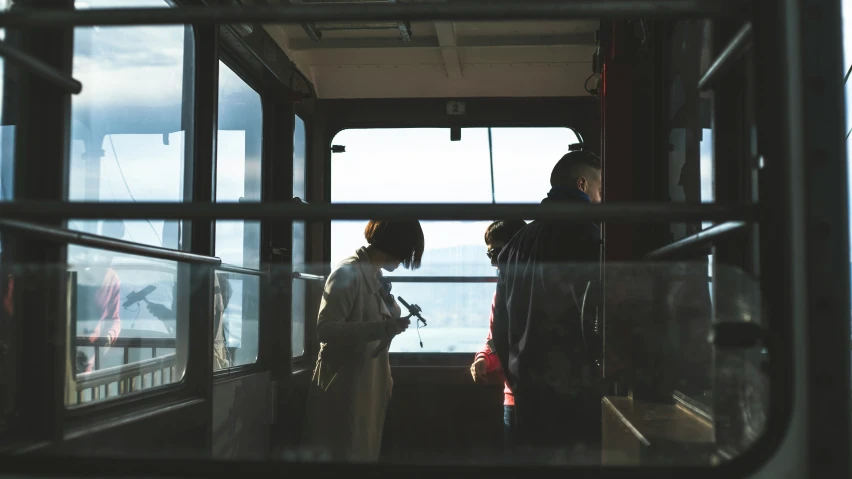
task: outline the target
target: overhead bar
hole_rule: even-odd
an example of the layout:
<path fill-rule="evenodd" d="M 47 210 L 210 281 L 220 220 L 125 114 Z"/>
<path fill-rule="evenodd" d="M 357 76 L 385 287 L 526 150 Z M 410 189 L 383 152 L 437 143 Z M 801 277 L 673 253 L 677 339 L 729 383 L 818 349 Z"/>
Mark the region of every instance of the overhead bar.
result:
<path fill-rule="evenodd" d="M 752 28 L 751 23 L 746 23 L 737 33 L 731 41 L 713 62 L 699 81 L 698 86 L 699 90 L 704 91 L 709 90 L 714 82 L 725 73 L 738 61 L 751 45 L 752 41 Z"/>
<path fill-rule="evenodd" d="M 669 259 L 683 259 L 689 257 L 699 256 L 705 254 L 702 249 L 714 245 L 720 241 L 745 232 L 747 225 L 745 222 L 734 221 L 712 226 L 695 234 L 672 243 L 651 252 L 646 255 L 646 259 L 656 260 Z"/>
<path fill-rule="evenodd" d="M 82 84 L 81 82 L 34 57 L 13 47 L 0 40 L 0 57 L 3 57 L 6 61 L 19 67 L 31 74 L 36 75 L 46 80 L 55 84 L 71 94 L 79 94 L 82 90 Z"/>
<path fill-rule="evenodd" d="M 750 205 L 665 203 L 624 203 L 594 204 L 572 203 L 520 204 L 303 204 L 290 201 L 262 203 L 185 203 L 51 202 L 28 201 L 24 202 L 0 202 L 0 218 L 39 220 L 74 219 L 146 219 L 169 220 L 181 219 L 258 220 L 297 220 L 320 221 L 330 220 L 407 219 L 457 221 L 528 219 L 590 221 L 602 221 L 622 223 L 666 223 L 716 221 L 751 221 L 757 219 L 757 208 Z"/>
<path fill-rule="evenodd" d="M 497 283 L 497 276 L 410 276 L 386 276 L 384 277 L 392 283 Z"/>
<path fill-rule="evenodd" d="M 495 2 L 370 4 L 296 4 L 228 6 L 181 6 L 170 8 L 113 8 L 80 10 L 38 9 L 21 8 L 0 13 L 0 28 L 51 28 L 73 26 L 103 26 L 180 24 L 211 25 L 242 23 L 280 24 L 299 24 L 304 22 L 353 21 L 443 21 L 595 19 L 623 19 L 638 18 L 653 19 L 702 18 L 746 14 L 749 3 L 742 0 L 575 0 L 549 3 L 526 2 L 512 3 Z"/>
<path fill-rule="evenodd" d="M 221 265 L 221 259 L 170 249 L 144 245 L 106 237 L 64 229 L 50 227 L 21 221 L 7 220 L 0 220 L 0 230 L 8 230 L 50 241 L 91 247 L 104 250 L 165 260 L 194 264 L 207 264 L 217 266 Z"/>

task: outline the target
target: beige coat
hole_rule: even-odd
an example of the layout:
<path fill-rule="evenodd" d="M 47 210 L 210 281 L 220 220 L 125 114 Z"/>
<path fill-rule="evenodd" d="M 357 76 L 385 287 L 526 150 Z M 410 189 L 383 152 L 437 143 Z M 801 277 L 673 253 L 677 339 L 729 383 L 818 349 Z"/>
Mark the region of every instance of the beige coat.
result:
<path fill-rule="evenodd" d="M 371 357 L 374 350 L 382 341 L 388 341 L 385 320 L 400 316 L 399 305 L 389 309 L 380 297 L 380 284 L 369 262 L 365 248 L 360 248 L 353 257 L 345 259 L 328 278 L 324 290 L 317 322 L 317 330 L 321 347 L 310 387 L 306 433 L 307 443 L 330 455 L 331 460 L 378 461 L 385 416 L 393 385 L 386 346 L 376 358 Z"/>

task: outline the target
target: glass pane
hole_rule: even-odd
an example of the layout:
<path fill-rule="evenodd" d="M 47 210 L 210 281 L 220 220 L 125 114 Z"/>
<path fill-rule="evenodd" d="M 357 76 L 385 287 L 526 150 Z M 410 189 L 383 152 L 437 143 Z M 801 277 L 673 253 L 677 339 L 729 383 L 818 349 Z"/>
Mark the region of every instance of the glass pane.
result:
<path fill-rule="evenodd" d="M 15 113 L 7 112 L 5 108 L 8 103 L 4 101 L 6 96 L 14 97 L 15 82 L 6 83 L 5 61 L 0 57 L 0 201 L 7 201 L 13 199 L 14 167 Z M 0 0 L 0 11 L 8 8 L 8 0 Z M 0 41 L 6 41 L 5 29 L 0 29 Z M 5 91 L 4 86 L 8 86 L 10 91 Z"/>
<path fill-rule="evenodd" d="M 449 129 L 420 128 L 416 129 L 386 129 L 344 130 L 335 137 L 333 143 L 346 146 L 346 153 L 332 155 L 331 180 L 331 201 L 337 203 L 357 202 L 404 203 L 443 203 L 452 202 L 483 203 L 491 201 L 491 167 L 488 139 L 488 128 L 464 128 L 460 142 L 450 141 Z M 571 129 L 560 127 L 556 128 L 491 128 L 493 154 L 495 199 L 499 202 L 539 203 L 548 194 L 551 169 L 578 139 Z M 422 222 L 426 243 L 421 269 L 413 271 L 398 270 L 390 274 L 428 276 L 495 275 L 485 254 L 484 231 L 491 221 L 445 222 Z M 333 221 L 331 228 L 331 259 L 332 265 L 353 254 L 364 242 L 363 232 L 366 222 L 352 221 Z"/>
<path fill-rule="evenodd" d="M 190 28 L 182 26 L 136 26 L 132 27 L 75 27 L 73 75 L 85 84 L 84 92 L 72 98 L 72 112 L 69 199 L 73 201 L 182 201 L 190 195 L 184 174 L 186 160 L 192 156 L 185 133 L 191 122 L 193 36 Z M 179 221 L 127 221 L 120 237 L 130 241 L 177 249 L 183 247 Z M 120 6 L 168 6 L 167 2 L 151 0 L 123 2 L 90 0 L 76 3 L 78 8 Z M 98 221 L 70 221 L 68 227 L 97 234 Z"/>
<path fill-rule="evenodd" d="M 305 329 L 307 284 L 301 280 L 292 280 L 291 323 L 291 336 L 292 358 L 303 356 L 305 348 Z M 306 196 L 306 135 L 305 122 L 299 116 L 295 116 L 293 144 L 293 197 L 304 200 Z M 293 221 L 292 258 L 293 271 L 305 272 L 306 252 L 306 225 L 304 221 Z"/>
<path fill-rule="evenodd" d="M 384 203 L 451 203 L 458 202 L 491 203 L 490 165 L 487 132 L 486 128 L 463 128 L 461 140 L 456 142 L 450 141 L 450 129 L 422 128 L 418 129 L 371 129 L 345 130 L 337 134 L 332 143 L 346 146 L 346 152 L 332 155 L 331 178 L 331 202 L 336 203 L 371 202 Z"/>
<path fill-rule="evenodd" d="M 344 130 L 335 137 L 333 143 L 345 145 L 347 152 L 332 155 L 331 180 L 331 202 L 434 203 L 458 202 L 483 203 L 492 202 L 491 179 L 491 158 L 493 154 L 494 200 L 501 202 L 538 203 L 549 194 L 551 169 L 578 139 L 574 131 L 564 127 L 548 128 L 491 128 L 491 153 L 489 149 L 489 128 L 463 128 L 460 142 L 451 142 L 449 130 L 432 128 Z M 477 352 L 484 342 L 494 289 L 494 284 L 395 283 L 393 291 L 410 291 L 414 302 L 440 298 L 440 302 L 433 307 L 437 323 L 424 330 L 424 349 L 416 339 L 394 341 L 391 352 Z M 484 233 L 491 221 L 422 221 L 425 245 L 421 268 L 411 271 L 400 268 L 386 276 L 465 276 L 495 278 L 496 272 L 485 252 Z M 333 267 L 366 243 L 364 236 L 365 221 L 333 221 L 331 225 L 331 262 Z"/>
<path fill-rule="evenodd" d="M 407 303 L 419 305 L 423 310 L 421 314 L 427 321 L 426 328 L 412 320 L 410 330 L 394 339 L 390 347 L 389 352 L 416 353 L 420 352 L 431 353 L 439 352 L 450 353 L 475 353 L 484 347 L 489 331 L 489 321 L 492 301 L 495 291 L 495 283 L 393 283 L 391 293 L 398 298 L 403 298 Z"/>
<path fill-rule="evenodd" d="M 388 276 L 495 276 L 495 271 L 486 255 L 486 247 L 484 241 L 484 233 L 491 221 L 422 221 L 421 226 L 424 233 L 425 247 L 420 268 L 412 271 L 400 268 L 393 272 L 384 272 Z M 367 221 L 332 221 L 331 261 L 333 265 L 354 254 L 357 249 L 367 245 L 364 234 Z"/>
<path fill-rule="evenodd" d="M 305 200 L 306 192 L 306 140 L 307 142 L 305 123 L 302 118 L 296 115 L 295 119 L 293 143 L 293 196 Z"/>
<path fill-rule="evenodd" d="M 260 95 L 231 70 L 227 65 L 220 61 L 219 68 L 219 126 L 217 147 L 216 202 L 258 202 L 261 198 L 262 109 Z M 260 268 L 260 221 L 216 221 L 216 255 L 222 259 L 223 263 L 250 268 Z"/>
<path fill-rule="evenodd" d="M 714 187 L 712 132 L 712 95 L 698 90 L 697 85 L 703 70 L 709 62 L 709 48 L 711 37 L 709 22 L 704 20 L 677 21 L 672 31 L 669 50 L 671 60 L 668 70 L 668 96 L 669 102 L 668 125 L 669 151 L 667 168 L 669 197 L 671 202 L 712 202 Z M 698 224 L 671 224 L 672 240 L 677 240 L 697 232 L 702 226 Z"/>
<path fill-rule="evenodd" d="M 570 145 L 578 142 L 576 135 L 570 128 L 492 128 L 492 139 L 494 162 L 495 196 L 497 203 L 539 203 L 550 189 L 550 177 L 552 168 L 561 157 L 567 153 Z"/>
<path fill-rule="evenodd" d="M 257 361 L 259 345 L 259 306 L 260 276 L 218 272 L 217 279 L 220 288 L 223 314 L 220 323 L 214 321 L 214 358 L 214 369 L 252 364 Z M 225 362 L 219 362 L 220 367 L 216 368 L 217 360 Z"/>
<path fill-rule="evenodd" d="M 171 262 L 69 245 L 69 294 L 71 298 L 70 323 L 73 356 L 71 366 L 75 379 L 67 384 L 66 405 L 72 406 L 124 395 L 181 381 L 185 370 L 187 354 L 188 297 L 191 293 L 187 266 Z"/>
<path fill-rule="evenodd" d="M 498 287 L 490 350 L 485 349 L 494 283 L 439 284 L 394 282 L 391 293 L 421 307 L 427 327 L 413 325 L 391 339 L 389 352 L 481 352 L 486 357 L 485 382 L 478 393 L 458 394 L 458 387 L 475 387 L 469 372 L 464 372 L 470 386 L 451 386 L 402 373 L 402 368 L 389 370 L 393 378 L 393 399 L 388 403 L 366 401 L 363 408 L 344 411 L 334 399 L 384 397 L 388 390 L 385 381 L 372 389 L 338 379 L 359 366 L 385 372 L 384 362 L 394 360 L 382 354 L 387 335 L 386 316 L 371 300 L 354 309 L 334 308 L 335 297 L 348 298 L 347 281 L 326 284 L 323 294 L 327 307 L 321 307 L 318 332 L 324 343 L 317 364 L 319 387 L 305 423 L 317 429 L 299 445 L 313 457 L 331 461 L 362 460 L 370 453 L 339 437 L 338 421 L 375 416 L 384 426 L 380 461 L 384 463 L 570 465 L 637 466 L 713 466 L 746 452 L 765 432 L 769 402 L 768 355 L 762 347 L 718 348 L 707 339 L 715 321 L 750 332 L 764 324 L 759 283 L 738 269 L 718 264 L 719 293 L 714 316 L 708 300 L 704 262 L 609 263 L 605 273 L 605 295 L 586 286 L 599 279 L 600 269 L 597 263 L 548 263 L 507 265 Z M 533 435 L 536 444 L 502 447 L 501 427 L 505 416 L 512 425 L 512 412 L 520 419 L 507 434 L 511 439 L 523 440 L 522 429 Z M 417 413 L 428 404 L 447 404 L 466 413 L 456 418 Z M 423 443 L 423 432 L 438 432 L 437 439 Z M 598 314 L 602 306 L 608 308 L 605 324 Z M 335 421 L 320 420 L 334 414 Z M 379 351 L 371 357 L 362 351 Z"/>

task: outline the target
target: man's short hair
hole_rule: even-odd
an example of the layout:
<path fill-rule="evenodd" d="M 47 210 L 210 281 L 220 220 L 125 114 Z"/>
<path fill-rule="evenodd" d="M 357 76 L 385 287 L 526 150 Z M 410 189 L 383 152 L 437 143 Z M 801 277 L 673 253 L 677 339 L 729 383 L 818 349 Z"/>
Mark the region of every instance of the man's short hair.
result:
<path fill-rule="evenodd" d="M 369 244 L 390 255 L 399 259 L 406 269 L 415 269 L 419 267 L 424 250 L 424 236 L 419 220 L 398 220 L 394 221 L 382 220 L 371 220 L 367 225 L 364 232 L 365 238 Z"/>
<path fill-rule="evenodd" d="M 526 225 L 526 222 L 522 220 L 499 220 L 490 224 L 485 231 L 484 239 L 486 244 L 491 244 L 495 242 L 508 243 L 511 238 Z"/>
<path fill-rule="evenodd" d="M 602 167 L 601 159 L 593 153 L 588 151 L 573 151 L 566 154 L 557 162 L 552 171 L 550 181 L 552 187 L 573 184 L 580 177 L 589 174 L 589 171 L 600 171 Z"/>

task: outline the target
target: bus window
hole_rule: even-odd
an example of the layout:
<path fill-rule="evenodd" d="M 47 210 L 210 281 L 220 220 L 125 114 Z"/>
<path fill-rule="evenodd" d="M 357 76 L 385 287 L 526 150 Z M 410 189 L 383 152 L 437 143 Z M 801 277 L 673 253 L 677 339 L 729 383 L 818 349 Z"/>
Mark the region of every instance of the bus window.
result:
<path fill-rule="evenodd" d="M 395 203 L 464 203 L 517 202 L 538 203 L 548 194 L 551 168 L 578 139 L 572 129 L 564 128 L 492 128 L 463 128 L 461 141 L 450 141 L 450 130 L 433 128 L 345 130 L 334 137 L 334 144 L 346 145 L 346 153 L 333 154 L 331 170 L 331 201 L 335 203 L 360 202 Z M 490 221 L 423 221 L 422 225 L 426 241 L 421 268 L 412 272 L 402 269 L 386 275 L 391 278 L 403 276 L 392 285 L 392 293 L 422 307 L 424 316 L 432 320 L 418 334 L 400 335 L 391 344 L 390 352 L 474 352 L 481 348 L 488 331 L 490 309 L 495 289 L 496 273 L 485 253 L 484 232 Z M 331 266 L 351 255 L 364 243 L 364 221 L 333 221 L 331 228 Z M 456 277 L 461 282 L 403 282 L 406 275 Z"/>
<path fill-rule="evenodd" d="M 843 39 L 844 79 L 846 122 L 845 128 L 846 132 L 847 164 L 847 169 L 849 189 L 849 198 L 852 199 L 852 81 L 850 81 L 850 72 L 852 72 L 852 1 L 844 0 L 842 4 Z M 850 205 L 850 228 L 852 228 L 852 205 Z M 852 337 L 850 341 L 852 345 Z"/>
<path fill-rule="evenodd" d="M 72 406 L 177 382 L 183 377 L 186 362 L 179 360 L 177 348 L 186 348 L 186 338 L 177 337 L 178 323 L 186 321 L 185 310 L 180 309 L 178 293 L 178 266 L 175 262 L 158 260 L 69 245 L 68 251 L 72 290 L 68 292 L 72 299 L 71 322 L 71 367 L 76 379 L 67 383 L 67 405 Z"/>
<path fill-rule="evenodd" d="M 185 181 L 186 163 L 192 156 L 185 132 L 194 115 L 190 109 L 192 89 L 184 87 L 184 78 L 190 78 L 194 44 L 192 30 L 184 26 L 142 26 L 138 27 L 77 27 L 74 34 L 73 76 L 87 86 L 80 95 L 73 96 L 68 194 L 69 201 L 115 202 L 184 201 L 191 193 Z M 121 255 L 79 246 L 67 247 L 71 281 L 69 294 L 76 304 L 72 317 L 69 349 L 72 353 L 66 405 L 78 405 L 180 381 L 184 373 L 188 338 L 180 335 L 188 319 L 189 278 L 176 263 L 138 256 Z M 121 221 L 69 220 L 68 228 L 135 243 L 179 250 L 186 250 L 184 224 L 177 221 L 148 220 Z M 77 8 L 170 6 L 163 0 L 110 1 L 90 0 L 75 2 Z"/>
<path fill-rule="evenodd" d="M 305 352 L 305 324 L 306 310 L 305 306 L 307 290 L 307 286 L 304 281 L 292 280 L 291 320 L 291 339 L 292 357 L 297 358 L 303 356 Z M 304 120 L 296 114 L 295 118 L 293 144 L 293 197 L 306 200 L 306 133 Z M 294 221 L 292 235 L 292 261 L 293 271 L 303 271 L 306 261 L 306 225 L 304 221 Z"/>
<path fill-rule="evenodd" d="M 5 428 L 6 420 L 14 413 L 16 398 L 14 371 L 18 366 L 12 358 L 12 342 L 14 335 L 15 319 L 11 310 L 11 286 L 9 280 L 11 275 L 2 261 L 2 238 L 0 238 L 0 282 L 0 293 L 3 299 L 2 309 L 0 309 L 0 432 Z M 14 135 L 15 129 L 13 121 L 4 109 L 4 95 L 9 94 L 14 95 L 14 84 L 6 83 L 5 78 L 6 73 L 4 61 L 0 58 L 0 201 L 7 201 L 13 199 L 14 159 Z M 0 0 L 0 11 L 8 8 L 9 0 Z M 5 41 L 5 29 L 0 29 L 0 41 Z M 6 92 L 4 86 L 9 88 L 10 92 Z"/>
<path fill-rule="evenodd" d="M 260 95 L 224 63 L 219 61 L 219 121 L 216 169 L 216 202 L 259 202 L 261 198 L 262 106 Z M 218 322 L 214 321 L 214 343 L 226 345 L 225 361 L 218 364 L 218 368 L 239 366 L 256 362 L 259 344 L 258 323 L 260 277 L 240 274 L 219 274 L 217 278 L 222 296 L 224 311 L 220 327 Z M 260 221 L 223 221 L 216 221 L 215 253 L 225 264 L 258 270 L 260 266 Z"/>

